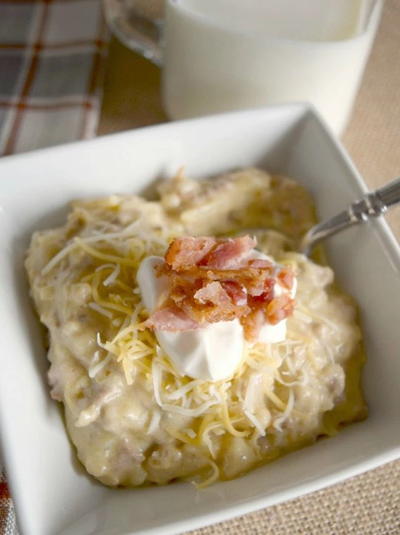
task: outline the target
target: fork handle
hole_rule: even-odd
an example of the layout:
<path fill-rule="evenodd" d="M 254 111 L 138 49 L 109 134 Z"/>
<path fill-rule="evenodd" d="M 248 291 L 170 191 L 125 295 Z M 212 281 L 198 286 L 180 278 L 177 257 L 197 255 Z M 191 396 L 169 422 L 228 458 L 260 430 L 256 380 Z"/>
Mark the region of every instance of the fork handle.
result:
<path fill-rule="evenodd" d="M 345 210 L 326 221 L 312 227 L 303 238 L 300 247 L 300 251 L 305 254 L 308 254 L 314 245 L 323 239 L 331 236 L 350 226 L 368 221 L 369 217 L 377 217 L 385 213 L 388 208 L 400 202 L 400 178 L 397 178 L 384 186 L 372 192 L 366 194 L 359 200 L 354 202 Z"/>

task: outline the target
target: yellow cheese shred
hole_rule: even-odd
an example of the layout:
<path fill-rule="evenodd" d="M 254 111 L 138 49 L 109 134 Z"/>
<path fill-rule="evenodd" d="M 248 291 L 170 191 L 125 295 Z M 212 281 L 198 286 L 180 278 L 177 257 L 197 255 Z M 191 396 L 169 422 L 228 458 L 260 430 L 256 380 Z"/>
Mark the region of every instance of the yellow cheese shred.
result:
<path fill-rule="evenodd" d="M 101 260 L 108 262 L 115 262 L 122 265 L 134 267 L 138 268 L 138 264 L 137 260 L 132 260 L 128 258 L 122 257 L 118 255 L 115 255 L 102 252 L 90 246 L 83 240 L 77 237 L 75 239 L 75 243 L 84 250 L 92 256 Z"/>

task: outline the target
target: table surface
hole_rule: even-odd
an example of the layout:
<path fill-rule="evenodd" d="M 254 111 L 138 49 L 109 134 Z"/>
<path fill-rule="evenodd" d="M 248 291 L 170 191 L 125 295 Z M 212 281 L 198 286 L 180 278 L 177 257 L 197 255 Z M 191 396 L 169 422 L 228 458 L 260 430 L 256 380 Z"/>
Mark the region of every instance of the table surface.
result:
<path fill-rule="evenodd" d="M 396 461 L 332 487 L 288 502 L 193 532 L 199 535 L 215 535 L 224 533 L 289 535 L 300 534 L 358 534 L 400 534 L 400 461 Z M 400 0 L 386 0 L 382 20 L 355 105 L 351 121 L 342 139 L 345 146 L 368 185 L 372 188 L 377 187 L 400 174 Z M 160 73 L 159 69 L 112 39 L 110 45 L 105 79 L 104 92 L 99 128 L 100 135 L 167 121 L 160 99 Z M 396 236 L 400 241 L 400 208 L 395 208 L 387 217 Z"/>

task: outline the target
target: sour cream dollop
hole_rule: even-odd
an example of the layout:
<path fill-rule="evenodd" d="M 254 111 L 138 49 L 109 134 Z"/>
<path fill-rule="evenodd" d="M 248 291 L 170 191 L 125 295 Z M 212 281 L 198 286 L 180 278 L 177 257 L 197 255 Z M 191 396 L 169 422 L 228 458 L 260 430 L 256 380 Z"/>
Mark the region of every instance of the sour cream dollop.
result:
<path fill-rule="evenodd" d="M 239 366 L 243 358 L 245 343 L 243 329 L 238 319 L 230 321 L 224 321 L 207 324 L 200 328 L 188 331 L 173 332 L 156 329 L 155 334 L 161 347 L 168 356 L 179 373 L 198 379 L 216 381 L 230 378 Z M 149 256 L 142 261 L 137 274 L 137 281 L 143 302 L 150 313 L 155 310 L 168 291 L 168 284 L 165 276 L 157 277 L 155 271 L 155 267 L 163 263 L 164 259 L 158 256 Z M 259 335 L 259 341 L 263 343 L 276 343 L 286 339 L 286 319 L 275 325 L 265 324 L 262 328 Z M 274 289 L 275 297 L 287 291 L 276 282 Z M 257 252 L 257 258 L 272 260 L 262 253 Z M 294 296 L 296 284 L 290 293 Z"/>

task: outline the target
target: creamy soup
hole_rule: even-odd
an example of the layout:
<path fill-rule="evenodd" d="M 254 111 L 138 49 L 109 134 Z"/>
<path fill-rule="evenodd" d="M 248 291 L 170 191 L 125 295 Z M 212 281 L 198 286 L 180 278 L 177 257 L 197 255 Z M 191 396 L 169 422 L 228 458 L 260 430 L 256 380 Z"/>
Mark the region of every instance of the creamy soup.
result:
<path fill-rule="evenodd" d="M 65 226 L 33 234 L 26 262 L 33 298 L 40 318 L 49 331 L 49 380 L 52 398 L 64 404 L 67 431 L 86 470 L 106 485 L 136 486 L 148 483 L 164 484 L 177 479 L 191 480 L 200 488 L 218 480 L 231 479 L 292 450 L 337 433 L 341 426 L 365 417 L 366 411 L 360 385 L 360 374 L 364 359 L 355 303 L 335 285 L 333 269 L 295 252 L 300 237 L 315 221 L 313 202 L 308 193 L 296 182 L 255 169 L 247 169 L 200 181 L 192 181 L 181 174 L 160 184 L 158 199 L 152 202 L 135 195 L 119 195 L 73 202 Z M 216 244 L 239 243 L 235 237 L 248 227 L 266 228 L 256 232 L 256 249 L 246 255 L 248 265 L 256 258 L 271 262 L 274 274 L 291 272 L 296 286 L 286 292 L 292 306 L 285 317 L 272 318 L 266 337 L 245 337 L 243 301 L 237 318 L 223 316 L 229 329 L 235 323 L 235 340 L 228 334 L 225 344 L 214 333 L 223 326 L 217 322 L 190 326 L 189 331 L 169 334 L 153 328 L 147 286 L 136 277 L 145 260 L 156 256 L 161 264 L 171 243 L 182 236 L 231 237 Z M 212 344 L 203 342 L 206 328 L 212 333 Z M 250 300 L 248 288 L 244 288 L 246 300 Z M 269 299 L 277 296 L 276 286 Z M 206 349 L 197 351 L 201 342 Z"/>

